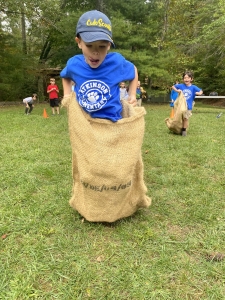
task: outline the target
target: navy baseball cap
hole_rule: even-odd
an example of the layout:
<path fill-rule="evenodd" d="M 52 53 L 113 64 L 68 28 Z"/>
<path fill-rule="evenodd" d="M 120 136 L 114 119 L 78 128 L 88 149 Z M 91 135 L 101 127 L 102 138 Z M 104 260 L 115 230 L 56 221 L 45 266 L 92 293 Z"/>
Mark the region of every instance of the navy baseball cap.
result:
<path fill-rule="evenodd" d="M 106 15 L 101 12 L 96 10 L 92 10 L 85 13 L 79 18 L 76 29 L 76 36 L 79 34 L 81 38 L 84 42 L 92 42 L 100 40 L 108 41 L 113 45 L 111 46 L 115 47 L 112 37 L 112 28 L 111 23 L 109 19 Z"/>

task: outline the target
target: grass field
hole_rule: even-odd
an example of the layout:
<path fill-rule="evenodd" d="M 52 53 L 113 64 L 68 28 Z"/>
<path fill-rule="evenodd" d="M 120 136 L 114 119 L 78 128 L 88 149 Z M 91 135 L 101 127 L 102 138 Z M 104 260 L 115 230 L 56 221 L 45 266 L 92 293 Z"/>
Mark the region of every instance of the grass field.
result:
<path fill-rule="evenodd" d="M 148 300 L 152 299 L 181 300 L 217 300 L 225 299 L 225 211 L 225 113 L 219 118 L 215 118 L 224 109 L 212 107 L 197 103 L 194 109 L 187 138 L 169 132 L 163 120 L 170 114 L 169 105 L 146 105 L 146 131 L 142 150 L 145 172 L 145 181 L 148 188 L 148 194 L 152 199 L 152 205 L 147 209 L 140 210 L 133 216 L 108 225 L 83 221 L 81 216 L 68 205 L 72 188 L 71 163 L 71 151 L 68 130 L 66 109 L 61 109 L 61 116 L 43 118 L 42 114 L 45 107 L 50 116 L 49 105 L 37 104 L 31 115 L 25 116 L 23 106 L 6 107 L 0 108 L 0 257 L 0 299 L 7 300 L 46 299 L 73 300 L 81 299 L 110 300 Z"/>

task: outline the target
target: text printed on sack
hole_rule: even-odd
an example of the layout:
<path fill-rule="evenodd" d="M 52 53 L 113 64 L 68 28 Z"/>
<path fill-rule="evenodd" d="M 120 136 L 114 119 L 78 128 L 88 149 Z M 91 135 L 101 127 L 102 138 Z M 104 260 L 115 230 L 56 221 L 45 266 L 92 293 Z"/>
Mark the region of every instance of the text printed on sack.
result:
<path fill-rule="evenodd" d="M 81 182 L 85 188 L 90 189 L 97 192 L 110 191 L 116 191 L 123 190 L 130 187 L 131 185 L 131 179 L 128 183 L 124 184 L 115 185 L 111 186 L 107 186 L 103 184 L 104 185 L 98 185 L 98 186 L 82 181 Z"/>

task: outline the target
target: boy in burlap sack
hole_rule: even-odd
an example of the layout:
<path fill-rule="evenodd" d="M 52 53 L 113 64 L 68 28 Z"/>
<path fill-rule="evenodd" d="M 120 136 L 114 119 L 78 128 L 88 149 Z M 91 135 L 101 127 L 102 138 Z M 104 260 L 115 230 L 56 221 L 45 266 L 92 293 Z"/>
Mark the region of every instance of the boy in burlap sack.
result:
<path fill-rule="evenodd" d="M 67 64 L 60 74 L 63 79 L 64 97 L 62 105 L 67 106 L 70 137 L 72 149 L 73 194 L 69 204 L 89 221 L 100 222 L 112 222 L 131 215 L 140 207 L 148 207 L 151 201 L 146 195 L 147 190 L 143 180 L 143 166 L 141 154 L 141 149 L 144 133 L 144 108 L 136 108 L 136 87 L 138 77 L 136 67 L 117 52 L 107 54 L 111 45 L 115 47 L 112 38 L 111 23 L 107 16 L 97 10 L 84 13 L 78 21 L 75 40 L 84 55 L 77 55 L 68 60 Z M 128 101 L 120 101 L 119 83 L 126 80 L 130 81 Z M 71 92 L 71 86 L 72 80 L 75 84 L 75 93 Z"/>
<path fill-rule="evenodd" d="M 176 134 L 180 134 L 182 133 L 183 123 L 184 114 L 186 114 L 187 110 L 187 103 L 185 98 L 183 92 L 181 92 L 174 103 L 174 116 L 170 116 L 170 117 L 165 119 L 165 122 L 169 130 Z M 187 125 L 186 132 L 188 128 L 188 126 Z"/>
<path fill-rule="evenodd" d="M 199 96 L 203 94 L 203 92 L 200 88 L 195 85 L 192 84 L 193 78 L 193 72 L 191 71 L 185 71 L 183 74 L 183 81 L 184 83 L 179 84 L 179 83 L 172 86 L 172 89 L 176 92 L 180 93 L 183 92 L 187 105 L 187 109 L 183 114 L 183 119 L 182 124 L 181 133 L 182 137 L 187 135 L 187 129 L 189 125 L 189 118 L 191 117 L 192 113 L 193 105 L 195 97 L 195 96 Z M 174 106 L 175 112 L 175 116 L 176 114 L 176 109 Z"/>

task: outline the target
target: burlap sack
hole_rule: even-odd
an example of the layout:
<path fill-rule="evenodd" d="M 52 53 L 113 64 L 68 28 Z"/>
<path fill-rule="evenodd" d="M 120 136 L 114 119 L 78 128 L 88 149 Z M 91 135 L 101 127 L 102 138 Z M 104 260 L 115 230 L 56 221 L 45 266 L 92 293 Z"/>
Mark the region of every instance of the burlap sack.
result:
<path fill-rule="evenodd" d="M 187 105 L 186 100 L 183 93 L 181 92 L 174 103 L 174 117 L 172 118 L 166 118 L 165 121 L 166 124 L 170 131 L 171 131 L 177 134 L 181 134 L 183 125 L 183 115 L 187 110 Z"/>
<path fill-rule="evenodd" d="M 151 203 L 151 199 L 146 196 L 147 189 L 143 180 L 143 166 L 141 153 L 141 149 L 144 133 L 144 120 L 145 110 L 143 107 L 139 108 L 134 108 L 125 101 L 123 101 L 123 118 L 115 123 L 105 119 L 91 118 L 79 105 L 75 97 L 75 93 L 73 93 L 62 100 L 62 105 L 67 107 L 70 138 L 72 149 L 73 192 L 69 204 L 76 210 L 88 221 L 99 222 L 113 222 L 119 219 L 130 216 L 141 207 L 148 207 Z"/>

